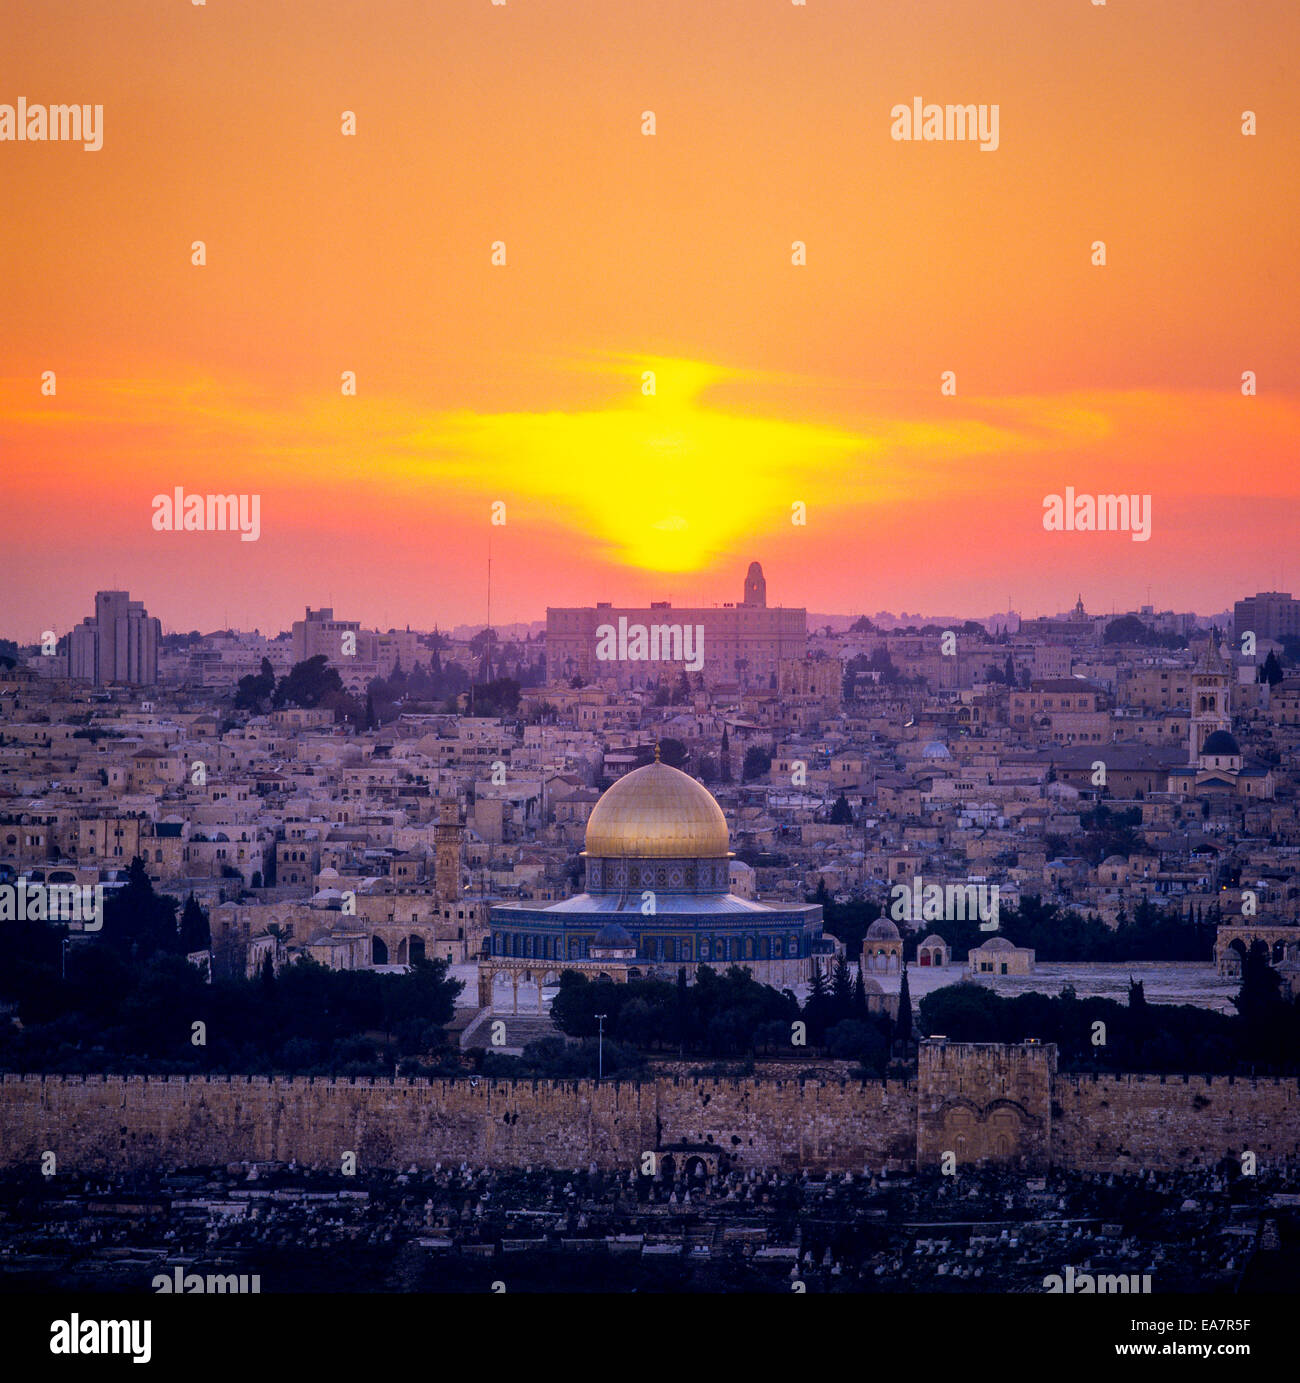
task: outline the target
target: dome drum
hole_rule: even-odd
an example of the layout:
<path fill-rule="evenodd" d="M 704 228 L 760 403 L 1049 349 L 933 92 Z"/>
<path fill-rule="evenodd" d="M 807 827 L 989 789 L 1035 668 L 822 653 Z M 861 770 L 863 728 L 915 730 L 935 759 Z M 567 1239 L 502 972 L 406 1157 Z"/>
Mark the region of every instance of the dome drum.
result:
<path fill-rule="evenodd" d="M 729 888 L 729 862 L 727 857 L 716 859 L 663 859 L 593 858 L 588 856 L 586 866 L 586 890 L 592 893 L 640 892 L 648 889 L 664 893 L 726 893 Z"/>

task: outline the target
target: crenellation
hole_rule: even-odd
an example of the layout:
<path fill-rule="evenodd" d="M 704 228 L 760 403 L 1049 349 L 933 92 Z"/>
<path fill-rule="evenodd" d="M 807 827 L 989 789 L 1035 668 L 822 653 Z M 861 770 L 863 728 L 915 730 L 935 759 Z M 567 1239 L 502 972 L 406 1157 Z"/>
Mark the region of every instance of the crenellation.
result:
<path fill-rule="evenodd" d="M 915 1079 L 857 1081 L 843 1078 L 791 1080 L 671 1075 L 648 1081 L 381 1079 L 5 1075 L 0 1078 L 0 1119 L 7 1133 L 0 1161 L 21 1166 L 52 1147 L 67 1168 L 294 1160 L 308 1166 L 332 1166 L 349 1150 L 366 1166 L 396 1168 L 459 1158 L 490 1166 L 596 1164 L 606 1168 L 635 1167 L 643 1153 L 679 1144 L 711 1144 L 743 1166 L 800 1166 L 827 1171 L 933 1165 L 950 1151 L 958 1164 L 986 1159 L 1030 1168 L 1049 1164 L 1089 1170 L 1206 1166 L 1249 1149 L 1263 1162 L 1300 1155 L 1300 1079 L 1271 1077 L 1219 1080 L 1206 1075 L 1056 1074 L 1054 1049 L 1034 1044 L 1002 1047 L 926 1043 Z"/>

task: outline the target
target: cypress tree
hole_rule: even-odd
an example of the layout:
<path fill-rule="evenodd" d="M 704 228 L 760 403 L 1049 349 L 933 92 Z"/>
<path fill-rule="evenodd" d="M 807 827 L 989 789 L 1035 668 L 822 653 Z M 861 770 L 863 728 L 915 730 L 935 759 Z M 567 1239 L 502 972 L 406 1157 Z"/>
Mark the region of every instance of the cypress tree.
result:
<path fill-rule="evenodd" d="M 905 961 L 903 965 L 899 992 L 898 1011 L 895 1026 L 895 1040 L 905 1048 L 912 1040 L 912 1014 L 907 966 Z"/>
<path fill-rule="evenodd" d="M 868 1007 L 862 970 L 859 964 L 854 984 L 852 1005 L 854 1018 L 863 1021 L 868 1017 Z"/>
<path fill-rule="evenodd" d="M 845 953 L 838 953 L 833 966 L 831 992 L 831 1010 L 834 1021 L 840 1021 L 850 1017 L 852 1008 L 852 986 L 847 959 Z"/>

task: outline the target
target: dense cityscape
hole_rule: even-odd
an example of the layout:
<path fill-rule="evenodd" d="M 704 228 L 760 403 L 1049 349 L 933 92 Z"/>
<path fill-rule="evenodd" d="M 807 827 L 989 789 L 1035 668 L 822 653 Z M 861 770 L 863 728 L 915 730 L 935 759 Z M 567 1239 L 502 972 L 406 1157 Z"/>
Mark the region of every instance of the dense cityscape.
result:
<path fill-rule="evenodd" d="M 958 621 L 827 618 L 773 605 L 755 561 L 733 606 L 553 609 L 533 628 L 375 631 L 315 608 L 285 634 L 167 633 L 128 592 L 100 591 L 93 616 L 51 645 L 6 648 L 0 673 L 0 870 L 12 913 L 0 943 L 1 1059 L 15 1133 L 31 1079 L 151 1081 L 271 1079 L 482 1089 L 527 1080 L 859 1088 L 918 1091 L 920 1124 L 872 1144 L 835 1132 L 812 1147 L 767 1120 L 757 1141 L 707 1097 L 674 1138 L 662 1104 L 647 1162 L 568 1140 L 527 1170 L 508 1144 L 426 1140 L 424 1166 L 376 1133 L 343 1171 L 310 1140 L 262 1148 L 207 1123 L 77 1143 L 72 1167 L 42 1166 L 12 1138 L 0 1253 L 7 1281 L 140 1289 L 175 1269 L 256 1277 L 259 1290 L 329 1289 L 332 1255 L 374 1255 L 373 1289 L 474 1290 L 500 1256 L 539 1288 L 770 1289 L 794 1276 L 808 1290 L 1043 1291 L 1053 1262 L 1191 1292 L 1295 1286 L 1296 1123 L 1215 1111 L 1216 1078 L 1294 1087 L 1300 1064 L 1300 824 L 1295 763 L 1300 724 L 1300 604 L 1280 592 L 1247 597 L 1219 618 L 1157 611 Z M 1206 1136 L 1171 1148 L 1163 1112 L 1143 1144 L 1133 1115 L 1115 1145 L 1080 1146 L 1061 1101 L 1083 1081 L 1193 1079 Z M 943 1052 L 1002 1051 L 1052 1093 L 1053 1131 L 1043 1136 L 1030 1087 L 994 1076 L 971 1117 L 940 1083 L 940 1125 L 927 1132 L 924 1094 Z M 657 658 L 601 657 L 602 638 L 620 623 L 663 639 Z M 688 672 L 673 627 L 701 628 L 699 668 Z"/>

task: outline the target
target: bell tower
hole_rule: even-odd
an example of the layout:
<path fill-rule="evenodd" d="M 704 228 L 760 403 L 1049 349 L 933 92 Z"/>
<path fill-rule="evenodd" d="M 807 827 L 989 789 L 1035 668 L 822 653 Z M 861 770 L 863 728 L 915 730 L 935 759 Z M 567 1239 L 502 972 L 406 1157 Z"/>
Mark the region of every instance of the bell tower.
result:
<path fill-rule="evenodd" d="M 1212 634 L 1208 646 L 1192 671 L 1191 684 L 1189 730 L 1189 764 L 1196 765 L 1207 737 L 1218 731 L 1231 732 L 1230 685 L 1229 667 L 1223 658 L 1216 638 Z"/>

